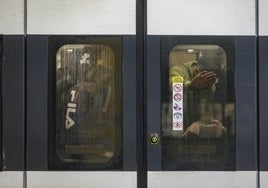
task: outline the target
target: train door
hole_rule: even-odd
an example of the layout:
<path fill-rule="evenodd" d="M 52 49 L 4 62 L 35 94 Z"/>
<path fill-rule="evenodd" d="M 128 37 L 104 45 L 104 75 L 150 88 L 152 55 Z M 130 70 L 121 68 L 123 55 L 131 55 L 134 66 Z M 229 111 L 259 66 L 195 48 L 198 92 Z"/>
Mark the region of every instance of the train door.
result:
<path fill-rule="evenodd" d="M 148 0 L 147 51 L 147 104 L 148 112 L 147 116 L 148 130 L 148 187 L 160 188 L 165 187 L 169 188 L 180 187 L 246 187 L 250 188 L 257 187 L 257 124 L 256 83 L 257 67 L 256 62 L 255 5 L 254 1 L 187 1 L 168 1 Z"/>
<path fill-rule="evenodd" d="M 28 143 L 27 164 L 27 187 L 100 187 L 104 188 L 117 187 L 136 187 L 136 87 L 136 48 L 135 25 L 135 8 L 136 2 L 132 0 L 122 1 L 54 1 L 28 0 L 27 5 L 27 138 Z"/>
<path fill-rule="evenodd" d="M 259 45 L 258 50 L 259 48 L 259 110 L 259 122 L 260 120 L 259 125 L 260 125 L 259 129 L 259 133 L 260 139 L 259 137 L 260 157 L 260 164 L 259 168 L 260 172 L 260 187 L 263 188 L 268 186 L 267 175 L 268 177 L 268 161 L 267 159 L 268 155 L 267 150 L 267 146 L 268 140 L 266 134 L 268 130 L 266 125 L 267 119 L 267 94 L 268 90 L 266 81 L 267 79 L 267 72 L 268 68 L 267 64 L 268 58 L 267 52 L 268 44 L 268 27 L 266 19 L 268 15 L 267 16 L 267 11 L 268 1 L 262 0 L 260 1 L 259 2 L 259 35 L 258 39 Z"/>
<path fill-rule="evenodd" d="M 24 165 L 24 113 L 24 34 L 24 0 L 8 1 L 0 0 L 0 59 L 1 91 L 0 124 L 0 165 L 0 177 L 1 187 L 12 187 L 16 188 L 23 187 Z"/>

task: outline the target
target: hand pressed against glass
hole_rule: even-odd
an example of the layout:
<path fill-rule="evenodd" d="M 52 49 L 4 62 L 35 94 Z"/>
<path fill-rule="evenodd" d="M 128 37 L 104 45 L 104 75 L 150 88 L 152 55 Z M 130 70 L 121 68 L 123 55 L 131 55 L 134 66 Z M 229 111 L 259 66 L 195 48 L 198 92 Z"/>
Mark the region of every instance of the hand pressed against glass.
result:
<path fill-rule="evenodd" d="M 202 90 L 207 88 L 213 85 L 214 84 L 217 78 L 216 77 L 216 73 L 215 73 L 212 71 L 203 71 L 199 72 L 199 70 L 196 70 L 194 73 L 195 75 L 191 81 L 190 88 L 190 89 L 197 90 Z"/>

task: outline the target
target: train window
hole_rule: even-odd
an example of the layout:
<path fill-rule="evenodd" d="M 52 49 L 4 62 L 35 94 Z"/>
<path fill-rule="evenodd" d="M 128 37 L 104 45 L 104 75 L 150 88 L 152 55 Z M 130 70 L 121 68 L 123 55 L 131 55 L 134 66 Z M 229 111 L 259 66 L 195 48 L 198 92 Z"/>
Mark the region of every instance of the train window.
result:
<path fill-rule="evenodd" d="M 235 107 L 233 90 L 234 75 L 233 56 L 231 52 L 227 54 L 225 49 L 220 45 L 196 43 L 190 44 L 189 41 L 186 45 L 179 43 L 173 46 L 162 44 L 162 48 L 171 48 L 162 53 L 162 65 L 163 69 L 162 74 L 162 88 L 162 168 L 166 170 L 234 170 L 235 166 Z"/>
<path fill-rule="evenodd" d="M 58 163 L 54 161 L 55 167 L 72 168 L 102 169 L 111 168 L 113 169 L 122 167 L 122 135 L 122 97 L 121 72 L 120 47 L 112 47 L 107 44 L 97 41 L 97 43 L 81 44 L 63 44 L 57 51 L 54 58 L 55 74 L 55 112 L 56 116 L 53 128 L 54 129 L 55 143 L 54 149 Z"/>

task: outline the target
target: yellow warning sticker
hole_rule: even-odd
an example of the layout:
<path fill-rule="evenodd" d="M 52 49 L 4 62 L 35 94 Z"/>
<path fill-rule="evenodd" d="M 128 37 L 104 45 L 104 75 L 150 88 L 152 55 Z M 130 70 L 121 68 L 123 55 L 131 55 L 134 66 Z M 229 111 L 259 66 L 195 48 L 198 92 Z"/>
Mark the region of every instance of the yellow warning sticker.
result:
<path fill-rule="evenodd" d="M 183 79 L 184 81 L 183 77 L 173 77 L 173 83 L 183 83 Z"/>

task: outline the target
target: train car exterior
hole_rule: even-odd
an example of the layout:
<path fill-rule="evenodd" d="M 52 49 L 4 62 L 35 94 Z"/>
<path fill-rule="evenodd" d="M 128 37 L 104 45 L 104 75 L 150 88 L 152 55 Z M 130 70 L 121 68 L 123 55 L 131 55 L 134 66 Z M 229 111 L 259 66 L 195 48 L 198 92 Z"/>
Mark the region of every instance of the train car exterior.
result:
<path fill-rule="evenodd" d="M 150 188 L 203 187 L 264 188 L 268 186 L 267 176 L 268 166 L 266 111 L 268 90 L 267 85 L 268 37 L 267 12 L 268 0 L 224 0 L 166 0 L 108 0 L 104 1 L 22 0 L 0 0 L 0 72 L 1 78 L 0 109 L 0 187 L 23 188 L 86 187 L 109 188 Z"/>

